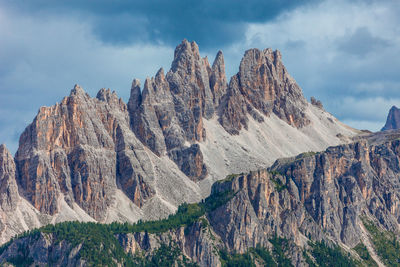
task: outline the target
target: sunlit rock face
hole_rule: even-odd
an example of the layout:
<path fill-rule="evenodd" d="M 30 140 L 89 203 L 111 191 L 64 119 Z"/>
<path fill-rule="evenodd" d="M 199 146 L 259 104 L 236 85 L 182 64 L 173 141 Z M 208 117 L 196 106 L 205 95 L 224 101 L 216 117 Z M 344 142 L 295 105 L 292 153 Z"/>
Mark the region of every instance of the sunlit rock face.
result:
<path fill-rule="evenodd" d="M 238 72 L 228 82 L 223 54 L 219 50 L 211 66 L 206 57 L 201 57 L 197 43 L 185 40 L 177 46 L 170 69 L 166 72 L 161 68 L 154 77 L 147 78 L 142 87 L 138 80 L 134 79 L 131 86 L 130 97 L 127 104 L 109 89 L 101 89 L 95 97 L 91 97 L 78 84 L 72 89 L 70 95 L 51 107 L 41 107 L 33 121 L 21 135 L 18 151 L 13 158 L 2 145 L 0 152 L 0 203 L 5 211 L 14 213 L 3 217 L 0 241 L 5 242 L 14 234 L 46 224 L 68 220 L 110 222 L 115 221 L 134 222 L 140 219 L 155 219 L 169 216 L 182 202 L 197 202 L 209 195 L 213 183 L 231 173 L 240 173 L 269 167 L 277 158 L 291 156 L 308 151 L 320 151 L 329 146 L 350 142 L 357 131 L 341 123 L 329 113 L 305 100 L 300 88 L 290 76 L 283 65 L 279 51 L 251 49 L 246 52 L 240 64 Z"/>
<path fill-rule="evenodd" d="M 75 86 L 70 95 L 54 106 L 50 107 L 42 107 L 31 125 L 25 130 L 20 139 L 20 145 L 15 157 L 19 172 L 18 177 L 21 192 L 33 205 L 36 209 L 47 214 L 53 215 L 59 212 L 59 201 L 62 196 L 71 206 L 74 201 L 92 217 L 98 220 L 104 219 L 105 212 L 111 203 L 118 181 L 123 184 L 128 197 L 138 205 L 151 195 L 152 190 L 148 187 L 139 169 L 132 165 L 147 159 L 140 160 L 131 156 L 125 148 L 143 150 L 143 145 L 134 138 L 130 140 L 125 140 L 127 134 L 123 131 L 129 131 L 129 117 L 126 106 L 116 95 L 108 90 L 101 90 L 96 98 L 90 98 L 79 86 Z M 124 172 L 117 172 L 117 168 L 124 168 Z M 137 170 L 129 173 L 128 168 Z"/>

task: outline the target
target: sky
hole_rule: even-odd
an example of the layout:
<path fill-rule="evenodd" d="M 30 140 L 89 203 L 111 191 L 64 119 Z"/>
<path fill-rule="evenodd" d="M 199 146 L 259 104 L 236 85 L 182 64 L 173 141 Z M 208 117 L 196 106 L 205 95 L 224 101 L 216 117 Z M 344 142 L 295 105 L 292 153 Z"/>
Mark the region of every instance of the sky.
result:
<path fill-rule="evenodd" d="M 384 125 L 388 111 L 392 105 L 400 106 L 400 15 L 400 0 L 326 0 L 322 1 L 264 0 L 243 1 L 229 0 L 214 1 L 210 0 L 129 1 L 117 0 L 0 0 L 0 143 L 5 143 L 13 153 L 17 150 L 19 137 L 23 130 L 33 119 L 41 106 L 51 106 L 68 94 L 75 84 L 79 84 L 93 97 L 102 88 L 110 88 L 127 102 L 132 78 L 139 78 L 142 82 L 147 77 L 154 76 L 159 68 L 169 69 L 173 58 L 174 48 L 184 39 L 197 41 L 202 56 L 208 56 L 211 63 L 218 50 L 223 50 L 228 78 L 237 72 L 244 51 L 251 48 L 269 48 L 281 50 L 285 67 L 302 88 L 307 99 L 313 96 L 322 101 L 326 110 L 352 127 L 377 131 Z"/>

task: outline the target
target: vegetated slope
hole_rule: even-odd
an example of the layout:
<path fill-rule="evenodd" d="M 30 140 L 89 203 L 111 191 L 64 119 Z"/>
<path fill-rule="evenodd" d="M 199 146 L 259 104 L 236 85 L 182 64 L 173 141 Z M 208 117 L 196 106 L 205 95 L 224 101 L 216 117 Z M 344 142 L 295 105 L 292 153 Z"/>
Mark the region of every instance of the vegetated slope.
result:
<path fill-rule="evenodd" d="M 190 265 L 195 263 L 201 266 L 254 266 L 268 264 L 275 266 L 397 266 L 400 259 L 399 228 L 399 187 L 400 131 L 374 134 L 360 138 L 357 142 L 329 148 L 322 152 L 303 153 L 295 157 L 277 160 L 271 168 L 251 172 L 247 174 L 233 174 L 213 184 L 211 197 L 197 204 L 186 204 L 181 206 L 176 214 L 164 220 L 153 222 L 140 222 L 135 225 L 113 223 L 109 225 L 78 223 L 66 223 L 54 226 L 48 226 L 21 237 L 2 247 L 0 257 L 4 261 L 14 260 L 24 253 L 37 262 L 35 255 L 46 255 L 55 259 L 55 255 L 72 255 L 89 264 L 92 260 L 84 253 L 79 253 L 80 249 L 84 249 L 85 240 L 92 240 L 89 229 L 100 229 L 112 240 L 111 244 L 120 251 L 108 256 L 119 262 L 137 261 L 146 266 L 160 257 L 158 249 L 165 250 L 168 246 L 172 261 Z M 101 240 L 92 246 L 98 252 L 104 247 Z M 69 250 L 60 250 L 64 241 L 71 246 Z M 22 244 L 30 244 L 26 249 L 18 249 Z M 44 254 L 34 252 L 44 247 Z M 50 256 L 49 251 L 55 252 Z"/>
<path fill-rule="evenodd" d="M 109 222 L 115 221 L 130 222 L 165 217 L 174 212 L 182 202 L 198 202 L 209 194 L 213 182 L 230 173 L 238 173 L 267 167 L 279 157 L 292 156 L 302 152 L 323 150 L 328 146 L 347 142 L 359 132 L 344 125 L 327 112 L 315 100 L 313 105 L 306 101 L 300 88 L 284 67 L 279 51 L 251 49 L 246 52 L 240 64 L 238 73 L 227 83 L 222 52 L 218 53 L 212 67 L 200 54 L 196 43 L 184 40 L 176 49 L 171 69 L 166 73 L 161 68 L 154 78 L 147 79 L 142 90 L 138 81 L 133 80 L 129 102 L 125 104 L 114 92 L 102 88 L 94 99 L 76 84 L 69 96 L 53 106 L 40 108 L 36 117 L 21 135 L 19 148 L 13 160 L 4 146 L 1 156 L 4 168 L 0 169 L 0 175 L 10 187 L 3 197 L 12 197 L 14 205 L 4 204 L 1 209 L 1 243 L 20 232 L 47 224 L 69 220 Z"/>

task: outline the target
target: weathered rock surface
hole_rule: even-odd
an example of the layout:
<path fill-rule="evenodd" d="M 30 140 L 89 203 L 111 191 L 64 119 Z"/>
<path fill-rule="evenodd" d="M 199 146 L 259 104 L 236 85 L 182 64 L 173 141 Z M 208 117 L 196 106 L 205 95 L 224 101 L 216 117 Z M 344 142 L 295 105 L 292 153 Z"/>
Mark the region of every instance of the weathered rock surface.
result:
<path fill-rule="evenodd" d="M 322 102 L 314 97 L 311 97 L 310 100 L 312 105 L 313 105 L 321 109 L 323 109 L 323 105 Z"/>
<path fill-rule="evenodd" d="M 268 238 L 275 234 L 286 237 L 300 247 L 305 246 L 308 238 L 315 240 L 333 240 L 337 243 L 346 245 L 346 248 L 353 248 L 364 238 L 361 217 L 369 218 L 382 227 L 399 235 L 400 205 L 399 181 L 400 169 L 398 162 L 400 158 L 400 131 L 395 134 L 380 136 L 372 135 L 351 144 L 332 147 L 321 153 L 304 153 L 294 158 L 278 159 L 271 168 L 237 176 L 223 183 L 218 183 L 213 187 L 214 191 L 224 191 L 228 189 L 238 192 L 228 204 L 218 209 L 209 216 L 211 226 L 225 244 L 233 250 L 245 252 L 247 248 L 262 244 L 267 247 Z"/>
<path fill-rule="evenodd" d="M 185 174 L 195 181 L 203 179 L 206 173 L 206 167 L 201 161 L 194 165 L 192 160 L 179 155 L 184 154 L 194 156 L 192 152 L 195 148 L 190 145 L 197 141 L 202 141 L 207 137 L 203 124 L 203 117 L 209 119 L 214 115 L 215 103 L 218 103 L 226 87 L 226 80 L 222 53 L 218 54 L 211 70 L 207 60 L 201 58 L 197 44 L 185 40 L 176 48 L 171 70 L 164 76 L 164 70 L 160 69 L 154 78 L 147 79 L 142 92 L 140 92 L 140 86 L 136 79 L 133 83 L 128 107 L 132 118 L 131 125 L 134 132 L 153 152 L 160 156 L 166 154 L 175 162 Z M 202 158 L 201 151 L 197 149 L 198 159 Z M 212 75 L 212 83 L 209 76 Z"/>
<path fill-rule="evenodd" d="M 118 221 L 134 222 L 140 219 L 152 219 L 169 216 L 182 202 L 196 202 L 210 194 L 212 183 L 230 173 L 238 173 L 267 167 L 279 157 L 292 156 L 305 151 L 318 151 L 347 141 L 358 132 L 336 120 L 332 115 L 310 104 L 305 100 L 299 87 L 287 73 L 278 51 L 254 49 L 247 51 L 240 65 L 239 72 L 227 83 L 223 54 L 219 51 L 211 67 L 206 58 L 201 57 L 196 43 L 184 40 L 176 49 L 171 69 L 166 73 L 161 68 L 154 77 L 146 79 L 142 91 L 138 79 L 132 82 L 130 99 L 127 105 L 108 89 L 101 89 L 93 99 L 76 85 L 70 95 L 54 106 L 40 108 L 37 116 L 20 137 L 20 145 L 13 161 L 3 148 L 2 155 L 2 194 L 0 199 L 12 214 L 3 215 L 0 242 L 4 242 L 16 233 L 52 222 L 75 220 L 107 222 Z M 16 179 L 17 191 L 12 176 Z"/>
<path fill-rule="evenodd" d="M 126 105 L 108 90 L 101 90 L 96 98 L 90 98 L 79 86 L 75 86 L 70 96 L 63 99 L 61 103 L 48 108 L 42 107 L 33 123 L 23 133 L 20 140 L 20 146 L 16 154 L 16 161 L 19 172 L 18 180 L 22 194 L 40 211 L 50 215 L 56 214 L 59 210 L 59 197 L 62 196 L 69 205 L 75 202 L 87 213 L 92 217 L 98 220 L 102 220 L 112 202 L 118 182 L 123 185 L 122 190 L 138 205 L 152 195 L 152 190 L 144 177 L 151 174 L 149 168 L 145 175 L 143 171 L 146 164 L 139 163 L 149 161 L 145 154 L 139 152 L 145 149 L 140 142 L 134 139 L 127 140 L 124 130 L 128 129 L 129 121 Z M 124 167 L 124 171 L 119 173 L 117 179 L 117 167 Z M 133 155 L 128 150 L 139 151 Z M 119 158 L 123 162 L 116 162 Z"/>
<path fill-rule="evenodd" d="M 0 206 L 1 210 L 7 212 L 15 210 L 19 199 L 18 189 L 16 181 L 16 167 L 14 161 L 14 159 L 8 150 L 5 145 L 0 145 Z"/>
<path fill-rule="evenodd" d="M 206 228 L 201 222 L 197 222 L 187 227 L 181 227 L 175 230 L 173 229 L 167 232 L 159 234 L 138 233 L 132 234 L 119 234 L 117 237 L 119 241 L 126 253 L 130 253 L 132 255 L 151 252 L 160 247 L 161 244 L 176 244 L 182 251 L 185 256 L 200 264 L 202 266 L 221 266 L 220 260 L 216 246 L 220 246 L 219 241 L 215 239 L 215 234 L 212 229 Z"/>
<path fill-rule="evenodd" d="M 26 237 L 15 241 L 4 251 L 0 257 L 0 262 L 4 263 L 6 261 L 12 261 L 12 259 L 20 259 L 20 261 L 25 261 L 24 265 L 32 264 L 35 266 L 48 266 L 50 262 L 52 266 L 86 266 L 85 261 L 81 260 L 79 253 L 80 245 L 74 247 L 64 240 L 58 243 L 52 234 L 45 234 L 41 233 L 34 237 Z"/>
<path fill-rule="evenodd" d="M 230 191 L 235 192 L 232 199 L 200 219 L 198 222 L 162 233 L 154 234 L 147 233 L 117 234 L 116 237 L 126 253 L 133 255 L 142 255 L 155 250 L 162 244 L 176 244 L 185 256 L 196 262 L 201 266 L 221 266 L 220 258 L 217 252 L 221 249 L 243 253 L 258 245 L 268 248 L 272 246 L 270 239 L 275 236 L 287 237 L 291 245 L 286 251 L 294 266 L 308 266 L 304 258 L 303 249 L 308 247 L 308 241 L 324 240 L 338 244 L 345 250 L 354 253 L 351 249 L 361 242 L 369 238 L 362 228 L 361 218 L 368 218 L 381 227 L 394 233 L 399 237 L 400 201 L 399 187 L 400 131 L 386 133 L 380 133 L 358 138 L 354 143 L 332 147 L 318 153 L 304 153 L 292 158 L 279 159 L 269 169 L 263 169 L 245 174 L 232 175 L 214 184 L 212 189 L 213 193 Z M 41 234 L 39 238 L 27 240 L 23 238 L 15 241 L 0 254 L 0 263 L 21 252 L 20 247 L 29 246 L 29 255 L 38 263 L 42 263 L 46 258 L 54 260 L 57 266 L 67 263 L 66 259 L 79 262 L 78 252 L 70 257 L 70 253 L 79 251 L 79 247 L 70 251 L 68 243 L 62 242 L 57 245 L 53 236 Z"/>
<path fill-rule="evenodd" d="M 400 109 L 399 109 L 395 106 L 391 106 L 393 107 L 389 110 L 389 114 L 388 114 L 385 126 L 381 129 L 381 131 L 397 129 L 400 129 Z"/>
<path fill-rule="evenodd" d="M 250 49 L 245 54 L 240 64 L 239 71 L 231 80 L 225 102 L 221 104 L 221 117 L 220 121 L 223 127 L 229 132 L 236 135 L 242 127 L 247 128 L 246 114 L 250 114 L 256 121 L 262 121 L 262 117 L 257 113 L 260 112 L 267 116 L 273 113 L 291 125 L 300 128 L 307 125 L 311 122 L 305 113 L 307 102 L 304 97 L 300 88 L 294 80 L 288 73 L 281 60 L 281 55 L 279 51 Z M 237 109 L 238 105 L 242 108 Z"/>

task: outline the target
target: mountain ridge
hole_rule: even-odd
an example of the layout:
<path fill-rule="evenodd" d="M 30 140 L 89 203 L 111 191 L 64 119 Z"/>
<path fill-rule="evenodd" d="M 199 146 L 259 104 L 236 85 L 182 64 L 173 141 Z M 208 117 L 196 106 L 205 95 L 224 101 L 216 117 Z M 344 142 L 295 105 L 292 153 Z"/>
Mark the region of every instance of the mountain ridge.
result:
<path fill-rule="evenodd" d="M 93 99 L 78 85 L 74 86 L 69 96 L 51 107 L 42 107 L 33 121 L 20 136 L 20 145 L 13 161 L 9 160 L 9 154 L 1 154 L 3 162 L 7 162 L 7 167 L 1 170 L 0 176 L 15 178 L 18 189 L 14 196 L 17 204 L 9 212 L 5 203 L 2 235 L 3 243 L 17 233 L 44 225 L 69 220 L 109 222 L 116 221 L 134 222 L 140 219 L 155 219 L 168 216 L 183 202 L 197 202 L 208 195 L 214 182 L 231 173 L 239 173 L 263 168 L 273 163 L 279 157 L 292 156 L 302 152 L 322 150 L 329 146 L 351 141 L 359 132 L 343 124 L 324 110 L 307 102 L 298 86 L 283 65 L 279 51 L 251 49 L 246 52 L 240 64 L 239 72 L 227 83 L 222 52 L 218 52 L 212 66 L 200 54 L 197 43 L 184 40 L 176 49 L 171 69 L 165 74 L 163 69 L 159 70 L 154 78 L 147 78 L 141 91 L 139 80 L 133 79 L 130 98 L 126 105 L 114 92 L 102 88 Z"/>
<path fill-rule="evenodd" d="M 103 255 L 108 262 L 129 266 L 131 260 L 146 266 L 160 257 L 157 253 L 160 248 L 169 256 L 168 261 L 172 265 L 176 262 L 185 261 L 184 267 L 196 263 L 202 266 L 235 266 L 240 263 L 252 266 L 262 266 L 268 262 L 274 266 L 285 262 L 291 266 L 394 266 L 398 263 L 400 250 L 399 235 L 399 183 L 397 177 L 400 171 L 397 162 L 400 156 L 400 130 L 366 135 L 349 144 L 329 147 L 325 151 L 303 153 L 294 157 L 277 160 L 271 167 L 248 173 L 230 175 L 214 184 L 210 198 L 197 204 L 182 204 L 176 214 L 163 221 L 141 222 L 135 225 L 115 223 L 110 225 L 73 223 L 45 227 L 24 235 L 0 248 L 0 261 L 14 262 L 22 255 L 38 264 L 45 264 L 50 260 L 58 265 L 89 265 L 100 261 L 86 253 L 85 238 L 95 239 L 95 235 L 85 233 L 99 230 L 107 233 L 107 239 L 97 238 L 90 251 Z M 105 246 L 104 242 L 113 244 L 126 254 L 114 254 L 100 249 Z M 165 246 L 178 249 L 179 254 L 171 254 Z M 75 229 L 73 234 L 68 234 L 68 228 Z M 201 211 L 204 206 L 209 208 Z"/>

